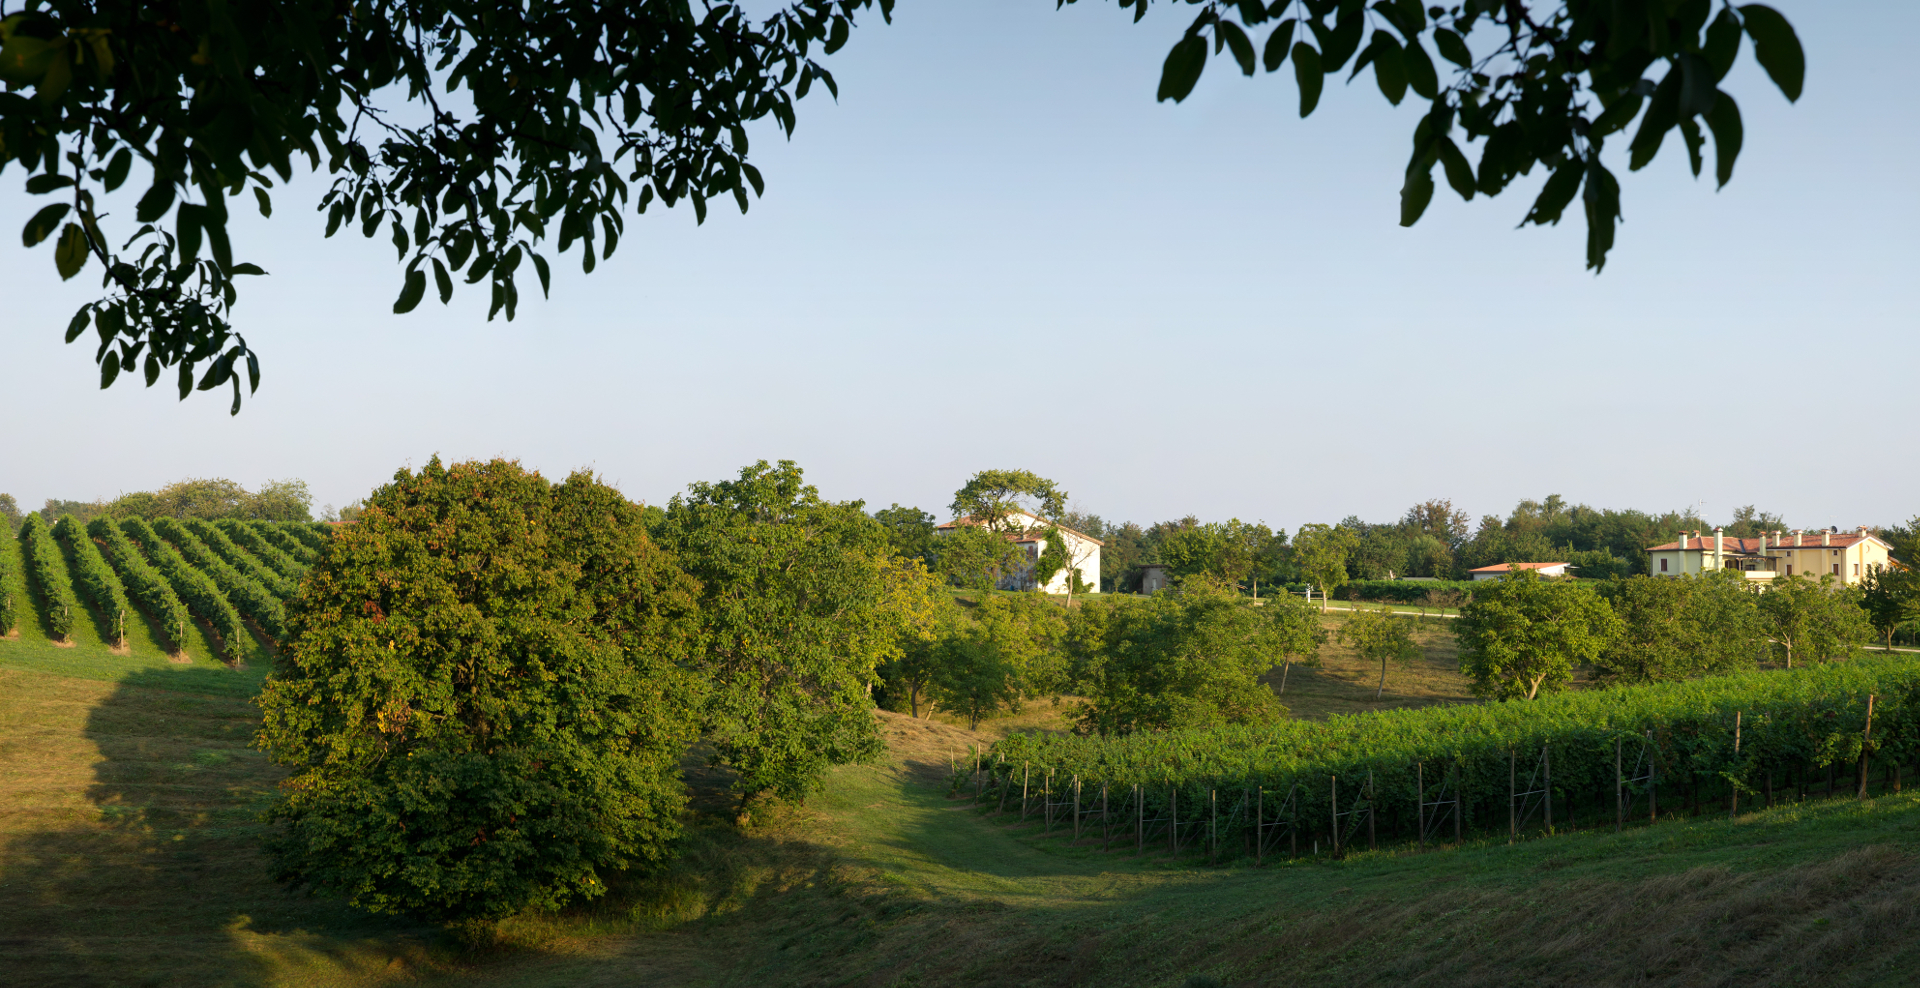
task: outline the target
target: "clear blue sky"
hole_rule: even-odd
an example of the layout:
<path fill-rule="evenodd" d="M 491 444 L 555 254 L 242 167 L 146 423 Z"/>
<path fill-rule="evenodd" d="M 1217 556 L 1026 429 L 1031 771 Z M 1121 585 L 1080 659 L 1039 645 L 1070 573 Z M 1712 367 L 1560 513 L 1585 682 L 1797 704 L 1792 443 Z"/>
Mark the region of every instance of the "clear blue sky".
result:
<path fill-rule="evenodd" d="M 1188 14 L 1159 7 L 1140 25 L 1109 3 L 1056 9 L 1047 0 L 903 0 L 890 27 L 873 17 L 832 62 L 842 97 L 809 96 L 790 144 L 764 128 L 753 148 L 769 188 L 746 217 L 717 210 L 702 228 L 685 208 L 633 220 L 614 260 L 585 277 L 569 254 L 551 301 L 525 300 L 515 323 L 485 323 L 482 289 L 398 318 L 389 311 L 401 279 L 388 243 L 345 236 L 323 242 L 317 179 L 280 192 L 275 220 L 246 222 L 235 249 L 273 272 L 243 298 L 235 319 L 266 362 L 262 392 L 233 420 L 222 392 L 175 401 L 168 387 L 95 390 L 91 343 L 60 344 L 67 317 L 96 291 L 97 268 L 62 286 L 47 250 L 23 251 L 15 234 L 32 210 L 14 169 L 1 178 L 0 487 L 25 505 L 150 488 L 187 476 L 307 479 L 320 502 L 343 503 L 426 458 L 514 457 L 555 477 L 584 466 L 651 503 L 760 458 L 797 460 L 827 496 L 940 509 L 973 470 L 1026 467 L 1061 481 L 1080 508 L 1120 520 L 1257 518 L 1287 528 L 1354 514 L 1385 521 L 1423 498 L 1446 497 L 1478 516 L 1552 493 L 1599 506 L 1702 509 L 1713 520 L 1750 501 L 1798 526 L 1895 522 L 1920 512 L 1914 368 L 1920 355 L 1920 198 L 1914 179 L 1920 4 L 1781 2 L 1809 52 L 1806 95 L 1789 106 L 1744 53 L 1728 85 L 1745 112 L 1747 145 L 1728 189 L 1691 178 L 1676 136 L 1649 170 L 1622 176 L 1625 222 L 1604 275 L 1584 271 L 1581 222 L 1516 231 L 1539 176 L 1495 200 L 1463 204 L 1443 186 L 1416 229 L 1396 226 L 1400 175 L 1418 108 L 1389 108 L 1367 77 L 1330 90 L 1312 119 L 1298 120 L 1290 71 L 1246 81 L 1217 60 L 1184 106 L 1153 102 L 1160 61 Z"/>

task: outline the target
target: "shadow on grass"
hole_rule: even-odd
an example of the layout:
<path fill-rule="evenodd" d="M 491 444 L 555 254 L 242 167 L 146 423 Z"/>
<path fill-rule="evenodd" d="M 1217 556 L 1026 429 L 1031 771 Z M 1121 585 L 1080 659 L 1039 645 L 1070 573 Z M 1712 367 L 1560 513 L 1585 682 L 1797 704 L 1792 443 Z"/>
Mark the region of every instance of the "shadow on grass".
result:
<path fill-rule="evenodd" d="M 0 834 L 5 860 L 0 879 L 0 947 L 8 978 L 19 984 L 258 985 L 281 982 L 289 968 L 345 974 L 408 963 L 431 948 L 435 933 L 367 918 L 333 903 L 289 894 L 269 881 L 259 816 L 280 773 L 249 745 L 257 719 L 250 699 L 229 695 L 231 671 L 177 669 L 133 671 L 98 702 L 47 702 L 10 768 L 30 777 Z"/>

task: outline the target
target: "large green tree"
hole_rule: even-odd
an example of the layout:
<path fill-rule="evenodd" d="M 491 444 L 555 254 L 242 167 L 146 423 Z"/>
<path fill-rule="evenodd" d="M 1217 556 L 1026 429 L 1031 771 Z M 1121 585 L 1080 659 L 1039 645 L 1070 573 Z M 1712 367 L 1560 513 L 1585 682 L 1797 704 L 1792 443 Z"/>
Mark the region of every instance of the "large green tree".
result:
<path fill-rule="evenodd" d="M 1900 629 L 1920 620 L 1920 575 L 1909 569 L 1876 567 L 1866 574 L 1859 585 L 1860 601 L 1870 623 L 1881 636 L 1885 650 L 1891 651 L 1893 635 Z"/>
<path fill-rule="evenodd" d="M 257 742 L 290 772 L 269 814 L 279 825 L 272 845 L 282 880 L 346 898 L 360 908 L 461 924 L 482 924 L 525 908 L 551 908 L 604 892 L 607 873 L 664 857 L 685 798 L 677 760 L 697 734 L 700 685 L 688 672 L 696 585 L 648 538 L 636 506 L 584 473 L 556 485 L 507 461 L 443 466 L 437 458 L 417 473 L 403 470 L 370 497 L 362 521 L 338 533 L 288 608 L 289 635 L 259 699 L 264 718 Z"/>
<path fill-rule="evenodd" d="M 1758 600 L 1766 632 L 1789 669 L 1797 661 L 1832 661 L 1854 657 L 1872 638 L 1872 627 L 1861 605 L 1859 589 L 1839 583 L 1829 574 L 1816 578 L 1797 576 L 1775 578 Z"/>
<path fill-rule="evenodd" d="M 1415 624 L 1412 618 L 1396 616 L 1385 611 L 1361 608 L 1353 612 L 1338 633 L 1340 640 L 1349 646 L 1365 661 L 1379 663 L 1381 672 L 1376 692 L 1376 701 L 1382 698 L 1390 663 L 1409 664 L 1421 656 L 1421 650 L 1414 640 Z"/>
<path fill-rule="evenodd" d="M 1594 662 L 1604 677 L 1617 682 L 1635 684 L 1684 679 L 1703 674 L 1732 672 L 1753 667 L 1768 647 L 1757 595 L 1740 572 L 1722 571 L 1698 577 L 1657 577 L 1638 575 L 1602 583 L 1599 590 L 1621 622 L 1621 633 L 1612 639 Z"/>
<path fill-rule="evenodd" d="M 882 748 L 869 697 L 880 665 L 898 654 L 900 629 L 893 615 L 888 532 L 855 502 L 826 502 L 792 461 L 760 462 L 742 469 L 735 480 L 693 484 L 670 502 L 655 535 L 700 582 L 701 634 L 696 667 L 708 685 L 701 720 L 721 762 L 739 773 L 736 784 L 743 799 L 763 794 L 798 800 L 819 787 L 829 767 L 873 756 Z"/>
<path fill-rule="evenodd" d="M 1578 665 L 1595 661 L 1622 629 L 1609 604 L 1585 584 L 1565 579 L 1543 579 L 1531 571 L 1519 571 L 1476 589 L 1472 600 L 1462 607 L 1452 627 L 1459 641 L 1461 671 L 1472 678 L 1475 693 L 1500 699 L 1532 699 L 1544 692 L 1555 691 L 1567 682 Z"/>
<path fill-rule="evenodd" d="M 1015 517 L 1021 512 L 1029 512 L 1051 523 L 1065 514 L 1068 495 L 1057 483 L 1028 470 L 1008 469 L 992 469 L 978 472 L 956 493 L 950 507 L 956 519 L 968 519 L 996 533 L 1026 529 L 1031 523 Z"/>
<path fill-rule="evenodd" d="M 1310 522 L 1300 528 L 1293 538 L 1293 561 L 1299 572 L 1320 591 L 1324 612 L 1326 598 L 1348 579 L 1347 563 L 1350 556 L 1358 549 L 1360 541 L 1351 529 Z"/>

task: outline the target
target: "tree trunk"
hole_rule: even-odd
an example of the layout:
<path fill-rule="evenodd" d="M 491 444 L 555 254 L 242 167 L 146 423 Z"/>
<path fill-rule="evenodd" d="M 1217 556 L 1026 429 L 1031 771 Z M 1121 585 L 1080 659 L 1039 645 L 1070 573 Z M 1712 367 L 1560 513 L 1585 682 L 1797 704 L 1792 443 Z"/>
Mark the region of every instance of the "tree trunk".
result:
<path fill-rule="evenodd" d="M 1290 671 L 1291 664 L 1290 660 L 1283 660 L 1283 675 L 1279 690 L 1279 695 L 1284 695 L 1286 684 L 1287 676 Z"/>
<path fill-rule="evenodd" d="M 1382 666 L 1380 682 L 1376 692 L 1376 703 L 1380 700 L 1383 694 L 1384 688 L 1384 682 L 1387 675 L 1387 659 L 1382 657 Z"/>

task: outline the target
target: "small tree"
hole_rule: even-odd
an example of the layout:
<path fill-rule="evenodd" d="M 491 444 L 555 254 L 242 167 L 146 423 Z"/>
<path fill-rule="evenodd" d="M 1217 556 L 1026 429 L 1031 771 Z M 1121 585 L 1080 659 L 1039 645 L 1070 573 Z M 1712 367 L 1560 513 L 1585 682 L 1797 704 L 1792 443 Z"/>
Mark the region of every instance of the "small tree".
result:
<path fill-rule="evenodd" d="M 1473 678 L 1475 694 L 1503 699 L 1537 697 L 1543 690 L 1553 692 L 1570 679 L 1576 665 L 1596 660 L 1620 630 L 1620 623 L 1608 603 L 1585 585 L 1564 579 L 1542 579 L 1531 571 L 1517 571 L 1482 588 L 1463 607 L 1453 629 L 1460 643 L 1461 671 Z"/>
<path fill-rule="evenodd" d="M 967 718 L 970 729 L 977 729 L 980 722 L 1003 710 L 1017 707 L 1021 694 L 1014 667 L 1002 645 L 984 630 L 976 628 L 944 637 L 938 645 L 938 665 L 932 691 L 945 708 Z"/>
<path fill-rule="evenodd" d="M 1615 681 L 1634 684 L 1682 680 L 1699 674 L 1731 672 L 1752 666 L 1766 639 L 1756 599 L 1741 573 L 1723 570 L 1700 577 L 1662 578 L 1640 575 L 1609 581 L 1598 590 L 1621 621 L 1621 631 L 1595 662 L 1604 675 Z"/>
<path fill-rule="evenodd" d="M 1420 657 L 1421 651 L 1414 641 L 1414 623 L 1412 619 L 1397 617 L 1386 612 L 1360 609 L 1352 613 L 1339 632 L 1339 638 L 1368 662 L 1379 662 L 1381 670 L 1380 682 L 1376 692 L 1376 702 L 1383 697 L 1389 662 L 1407 664 Z"/>
<path fill-rule="evenodd" d="M 1823 575 L 1816 580 L 1801 576 L 1776 578 L 1758 600 L 1768 635 L 1782 653 L 1787 667 L 1792 668 L 1796 654 L 1823 662 L 1853 657 L 1873 637 L 1870 623 L 1859 602 L 1860 595 L 1857 589 L 1837 584 L 1831 575 Z"/>
<path fill-rule="evenodd" d="M 1876 568 L 1867 573 L 1860 583 L 1860 602 L 1870 623 L 1882 638 L 1884 650 L 1891 652 L 1893 635 L 1902 627 L 1920 618 L 1920 580 L 1914 571 L 1902 569 Z"/>
<path fill-rule="evenodd" d="M 1285 714 L 1273 691 L 1259 681 L 1277 664 L 1287 645 L 1277 639 L 1277 626 L 1262 609 L 1251 606 L 1225 585 L 1191 580 L 1176 594 L 1156 595 L 1146 601 L 1112 609 L 1105 626 L 1104 657 L 1089 685 L 1091 700 L 1080 717 L 1081 730 L 1104 735 L 1210 726 L 1226 723 L 1262 723 Z"/>
<path fill-rule="evenodd" d="M 1261 614 L 1268 624 L 1265 640 L 1278 655 L 1282 666 L 1282 674 L 1277 692 L 1283 696 L 1291 666 L 1297 663 L 1312 667 L 1320 665 L 1318 649 L 1326 641 L 1327 635 L 1312 607 L 1303 600 L 1287 595 L 1268 599 L 1261 609 Z"/>

